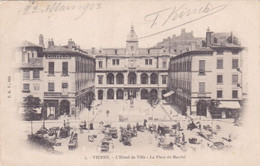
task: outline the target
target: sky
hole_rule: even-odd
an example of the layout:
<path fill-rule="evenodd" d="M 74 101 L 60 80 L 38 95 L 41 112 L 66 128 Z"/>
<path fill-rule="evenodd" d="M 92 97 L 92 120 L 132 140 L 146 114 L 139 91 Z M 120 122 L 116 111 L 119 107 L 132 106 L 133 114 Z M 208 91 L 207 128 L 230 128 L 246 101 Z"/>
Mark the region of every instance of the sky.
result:
<path fill-rule="evenodd" d="M 98 2 L 100 1 L 81 1 L 77 2 L 55 1 L 40 1 L 33 4 L 26 2 L 16 2 L 17 5 L 13 5 L 1 11 L 6 13 L 1 20 L 6 20 L 2 35 L 10 40 L 12 44 L 20 41 L 27 40 L 38 44 L 38 38 L 39 34 L 43 34 L 45 42 L 53 38 L 55 45 L 65 45 L 70 38 L 83 48 L 88 49 L 92 47 L 100 48 L 125 47 L 125 40 L 132 24 L 139 38 L 139 47 L 150 47 L 161 41 L 165 38 L 174 34 L 178 35 L 183 27 L 188 32 L 193 31 L 195 37 L 204 37 L 208 27 L 215 32 L 232 32 L 244 40 L 246 40 L 250 34 L 243 32 L 253 32 L 256 23 L 252 14 L 247 12 L 256 9 L 255 5 L 248 3 L 234 3 L 222 1 L 206 2 L 199 1 L 195 3 L 191 3 L 187 1 L 182 2 L 178 1 L 125 1 L 118 3 L 118 1 Z M 157 35 L 149 36 L 157 33 Z"/>

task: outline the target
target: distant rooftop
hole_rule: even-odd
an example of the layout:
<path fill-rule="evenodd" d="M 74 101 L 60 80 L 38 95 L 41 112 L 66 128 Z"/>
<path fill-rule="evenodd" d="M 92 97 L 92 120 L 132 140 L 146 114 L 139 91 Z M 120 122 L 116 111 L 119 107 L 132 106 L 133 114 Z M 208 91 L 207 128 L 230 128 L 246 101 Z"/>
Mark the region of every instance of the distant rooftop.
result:
<path fill-rule="evenodd" d="M 21 47 L 38 47 L 42 48 L 42 46 L 32 43 L 28 41 L 23 41 L 21 45 Z"/>

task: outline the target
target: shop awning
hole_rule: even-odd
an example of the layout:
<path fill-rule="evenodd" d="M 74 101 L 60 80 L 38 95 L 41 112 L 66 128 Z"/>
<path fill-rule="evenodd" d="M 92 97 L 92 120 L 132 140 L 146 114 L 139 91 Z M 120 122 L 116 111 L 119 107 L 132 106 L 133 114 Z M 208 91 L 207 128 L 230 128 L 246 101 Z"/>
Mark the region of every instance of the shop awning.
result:
<path fill-rule="evenodd" d="M 237 109 L 241 108 L 241 107 L 238 101 L 221 101 L 219 106 L 217 107 L 222 108 Z"/>
<path fill-rule="evenodd" d="M 168 97 L 175 93 L 174 91 L 170 91 L 168 92 L 163 95 L 164 97 Z"/>

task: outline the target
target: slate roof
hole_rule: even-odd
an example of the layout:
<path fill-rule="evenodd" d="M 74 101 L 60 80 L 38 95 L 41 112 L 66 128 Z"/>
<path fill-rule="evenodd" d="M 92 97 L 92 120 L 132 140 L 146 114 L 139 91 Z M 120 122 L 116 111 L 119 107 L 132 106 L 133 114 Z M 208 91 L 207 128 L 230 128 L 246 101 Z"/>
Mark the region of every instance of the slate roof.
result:
<path fill-rule="evenodd" d="M 27 63 L 22 63 L 21 68 L 42 68 L 43 66 L 43 59 L 41 58 L 30 58 L 30 61 Z"/>

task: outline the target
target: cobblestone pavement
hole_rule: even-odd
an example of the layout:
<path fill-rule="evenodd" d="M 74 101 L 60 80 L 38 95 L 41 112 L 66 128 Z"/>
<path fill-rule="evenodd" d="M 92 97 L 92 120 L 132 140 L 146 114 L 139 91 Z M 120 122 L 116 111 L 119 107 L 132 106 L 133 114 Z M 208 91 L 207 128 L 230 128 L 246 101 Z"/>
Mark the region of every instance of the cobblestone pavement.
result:
<path fill-rule="evenodd" d="M 184 130 L 178 133 L 180 136 L 185 135 L 185 141 L 188 142 L 189 138 L 196 138 L 201 143 L 197 145 L 186 143 L 185 150 L 181 149 L 180 147 L 174 146 L 173 151 L 180 152 L 189 151 L 202 150 L 213 144 L 213 142 L 222 142 L 226 145 L 231 145 L 231 143 L 224 140 L 221 138 L 234 138 L 238 135 L 236 131 L 238 127 L 234 126 L 233 120 L 229 119 L 213 120 L 200 117 L 192 117 L 195 124 L 208 125 L 212 127 L 217 133 L 212 135 L 212 142 L 198 135 L 199 129 L 191 131 L 186 129 L 191 120 L 192 119 L 176 114 L 172 108 L 171 110 L 171 115 L 176 115 L 169 118 L 169 113 L 163 109 L 161 105 L 159 105 L 153 109 L 145 102 L 136 102 L 134 106 L 131 108 L 127 102 L 114 102 L 113 104 L 110 102 L 103 102 L 102 104 L 96 103 L 95 109 L 90 111 L 82 111 L 81 115 L 77 118 L 71 117 L 72 118 L 62 117 L 57 120 L 51 120 L 45 121 L 46 128 L 55 127 L 53 126 L 62 127 L 65 120 L 68 121 L 74 132 L 78 133 L 78 148 L 72 151 L 68 149 L 69 138 L 58 138 L 57 142 L 61 142 L 61 146 L 55 146 L 55 151 L 63 153 L 73 153 L 82 152 L 87 155 L 96 154 L 100 153 L 98 149 L 104 136 L 101 132 L 101 127 L 99 123 L 102 122 L 106 124 L 109 123 L 112 127 L 116 127 L 118 132 L 118 136 L 120 136 L 120 127 L 126 127 L 128 123 L 132 126 L 136 125 L 136 123 L 143 124 L 144 119 L 147 119 L 147 126 L 151 124 L 156 124 L 154 125 L 163 124 L 170 127 L 180 121 L 181 128 Z M 159 154 L 168 152 L 157 146 L 158 144 L 158 140 L 155 133 L 151 134 L 147 129 L 143 132 L 138 132 L 137 137 L 133 137 L 131 141 L 132 145 L 128 146 L 123 145 L 123 143 L 119 141 L 119 138 L 112 140 L 111 146 L 109 152 L 112 153 L 128 153 L 134 151 L 146 152 L 152 151 Z M 25 130 L 24 135 L 26 139 L 32 128 L 34 133 L 42 126 L 43 122 L 39 121 L 33 123 L 24 121 L 22 124 Z M 94 124 L 94 130 L 80 130 L 79 125 L 82 120 L 85 120 Z M 175 142 L 175 137 L 171 137 L 167 133 L 165 138 L 164 136 L 165 143 Z M 97 135 L 97 138 L 92 142 L 88 141 L 88 135 Z M 123 116 L 124 121 L 119 121 L 119 116 Z M 207 131 L 202 129 L 203 133 Z M 107 110 L 109 110 L 109 114 L 107 114 Z"/>

